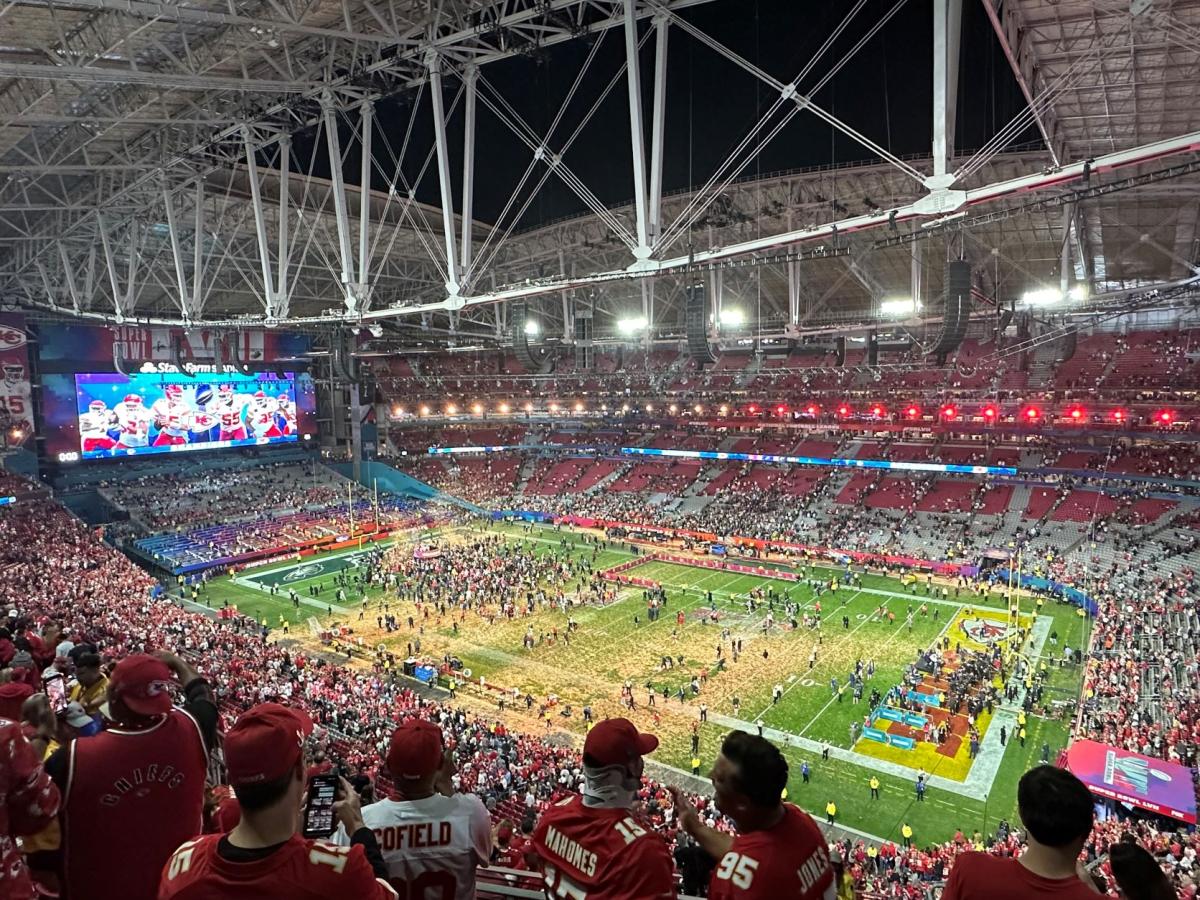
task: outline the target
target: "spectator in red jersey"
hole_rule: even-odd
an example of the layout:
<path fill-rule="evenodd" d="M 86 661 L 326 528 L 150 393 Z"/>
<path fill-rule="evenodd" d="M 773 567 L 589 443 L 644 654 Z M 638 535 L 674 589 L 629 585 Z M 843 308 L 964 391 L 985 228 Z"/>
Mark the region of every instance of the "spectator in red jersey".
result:
<path fill-rule="evenodd" d="M 158 900 L 223 900 L 240 897 L 287 900 L 396 900 L 398 894 L 381 879 L 386 873 L 375 835 L 364 825 L 357 795 L 343 778 L 334 811 L 351 837 L 351 844 L 341 848 L 329 842 L 304 838 L 299 832 L 307 782 L 304 743 L 314 726 L 307 714 L 273 703 L 263 703 L 245 712 L 225 736 L 224 747 L 229 779 L 241 805 L 241 820 L 228 834 L 211 834 L 182 844 L 162 869 Z"/>
<path fill-rule="evenodd" d="M 215 741 L 218 715 L 209 685 L 191 666 L 170 652 L 155 655 L 139 654 L 120 660 L 109 678 L 107 707 L 110 727 L 100 734 L 57 751 L 47 760 L 47 770 L 63 792 L 62 829 L 63 900 L 151 900 L 155 895 L 162 866 L 182 842 L 201 833 L 209 749 Z M 183 709 L 173 708 L 171 689 L 178 682 L 187 698 Z"/>
<path fill-rule="evenodd" d="M 52 823 L 59 808 L 60 794 L 42 767 L 36 751 L 23 735 L 20 725 L 10 720 L 0 720 L 0 896 L 7 900 L 32 900 L 36 895 L 21 851 L 14 838 L 38 833 Z"/>
<path fill-rule="evenodd" d="M 704 825 L 698 813 L 677 788 L 672 789 L 679 823 L 718 863 L 710 878 L 709 900 L 831 900 L 836 896 L 836 886 L 827 844 L 818 827 L 805 812 L 781 799 L 788 778 L 788 766 L 780 751 L 766 739 L 738 730 L 727 735 L 710 774 L 717 808 L 734 821 L 738 829 L 737 837 Z"/>
<path fill-rule="evenodd" d="M 1028 849 L 1017 859 L 1002 859 L 980 852 L 967 852 L 957 857 L 943 893 L 943 900 L 1005 900 L 1017 896 L 1030 899 L 1044 897 L 1059 900 L 1093 900 L 1100 891 L 1079 861 L 1080 853 L 1093 827 L 1093 798 L 1083 783 L 1069 771 L 1044 764 L 1026 772 L 1018 783 L 1018 812 L 1027 832 Z"/>
<path fill-rule="evenodd" d="M 640 733 L 630 721 L 621 718 L 604 720 L 593 727 L 585 739 L 583 759 L 584 787 L 581 795 L 575 794 L 544 811 L 531 840 L 542 872 L 547 898 L 587 897 L 591 900 L 657 900 L 676 897 L 671 857 L 664 839 L 635 817 L 633 811 L 642 782 L 644 756 L 658 747 L 657 737 Z"/>

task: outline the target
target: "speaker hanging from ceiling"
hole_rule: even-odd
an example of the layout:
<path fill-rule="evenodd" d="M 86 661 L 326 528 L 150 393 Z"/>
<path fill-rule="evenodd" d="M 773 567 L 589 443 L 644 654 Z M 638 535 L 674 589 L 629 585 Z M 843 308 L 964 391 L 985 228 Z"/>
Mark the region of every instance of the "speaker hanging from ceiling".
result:
<path fill-rule="evenodd" d="M 539 343 L 531 344 L 526 325 L 529 320 L 527 303 L 522 300 L 512 301 L 510 308 L 510 334 L 514 355 L 529 374 L 547 374 L 553 369 L 553 360 L 547 348 L 540 345 L 540 328 L 537 337 Z"/>
<path fill-rule="evenodd" d="M 709 306 L 706 285 L 702 282 L 686 288 L 685 311 L 685 331 L 689 358 L 696 362 L 701 367 L 714 363 L 716 359 L 708 338 L 709 318 Z"/>
<path fill-rule="evenodd" d="M 594 366 L 593 319 L 593 311 L 590 303 L 577 304 L 574 313 L 574 330 L 575 370 L 580 371 L 591 370 Z"/>
<path fill-rule="evenodd" d="M 937 356 L 938 365 L 944 365 L 948 355 L 958 348 L 964 338 L 968 326 L 972 301 L 971 294 L 971 264 L 965 260 L 956 260 L 946 263 L 942 327 L 930 351 Z"/>

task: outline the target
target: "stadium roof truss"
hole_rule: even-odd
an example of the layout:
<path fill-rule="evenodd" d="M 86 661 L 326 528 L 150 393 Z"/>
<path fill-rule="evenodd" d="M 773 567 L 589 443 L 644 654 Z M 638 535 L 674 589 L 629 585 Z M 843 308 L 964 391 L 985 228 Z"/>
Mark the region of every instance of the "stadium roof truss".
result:
<path fill-rule="evenodd" d="M 1197 279 L 1200 123 L 1192 96 L 1200 57 L 1200 0 L 981 0 L 1029 106 L 982 149 L 953 156 L 961 0 L 933 0 L 935 125 L 928 158 L 900 158 L 811 100 L 845 65 L 863 64 L 861 49 L 904 3 L 899 0 L 847 54 L 833 58 L 832 42 L 865 5 L 848 3 L 844 22 L 801 71 L 781 80 L 693 24 L 687 10 L 710 0 L 251 0 L 181 4 L 135 0 L 11 0 L 0 12 L 8 45 L 0 47 L 0 292 L 12 304 L 106 321 L 237 327 L 257 323 L 318 327 L 375 323 L 410 335 L 415 327 L 502 340 L 507 300 L 530 298 L 549 333 L 570 341 L 575 309 L 593 306 L 599 331 L 640 313 L 657 328 L 681 324 L 683 287 L 703 277 L 717 306 L 738 304 L 758 329 L 827 323 L 872 314 L 888 294 L 931 299 L 940 289 L 941 261 L 964 255 L 975 263 L 979 294 L 996 302 L 1047 285 L 1099 297 Z M 680 41 L 722 58 L 775 92 L 776 100 L 717 170 L 688 193 L 663 195 L 667 56 Z M 488 76 L 488 64 L 578 39 L 591 46 L 565 102 L 545 134 L 528 124 Z M 624 102 L 634 138 L 625 149 L 633 201 L 606 207 L 571 168 L 571 148 L 585 126 L 562 126 L 568 105 L 588 119 L 603 102 Z M 815 117 L 852 139 L 876 162 L 745 178 L 760 149 L 800 115 Z M 473 216 L 477 118 L 492 115 L 528 153 L 529 164 L 497 222 Z M 589 214 L 519 232 L 515 225 L 550 178 L 568 186 Z M 357 182 L 389 187 L 363 191 L 335 164 L 328 179 L 294 165 L 293 137 L 323 142 L 330 159 L 360 160 Z M 405 139 L 395 147 L 375 125 L 375 104 L 400 92 L 413 99 Z M 623 41 L 625 65 L 612 72 L 595 72 L 601 41 Z M 464 134 L 462 171 L 452 171 L 447 123 L 459 116 Z M 432 116 L 432 146 L 410 141 L 416 115 Z M 430 205 L 414 199 L 424 178 L 435 179 L 442 202 Z M 1012 141 L 1033 122 L 1044 143 L 1013 150 Z"/>

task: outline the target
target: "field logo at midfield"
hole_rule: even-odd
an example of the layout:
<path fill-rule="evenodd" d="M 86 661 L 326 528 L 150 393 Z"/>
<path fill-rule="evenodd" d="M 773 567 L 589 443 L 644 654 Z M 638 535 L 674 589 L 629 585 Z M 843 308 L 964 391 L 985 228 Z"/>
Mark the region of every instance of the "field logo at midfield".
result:
<path fill-rule="evenodd" d="M 989 619 L 975 617 L 962 620 L 961 627 L 966 636 L 979 644 L 992 644 L 1002 640 L 1008 635 L 1008 626 L 1004 623 Z"/>
<path fill-rule="evenodd" d="M 290 582 L 303 580 L 314 577 L 320 574 L 324 571 L 324 563 L 317 562 L 301 566 L 293 569 L 284 576 L 282 580 L 286 582 Z"/>

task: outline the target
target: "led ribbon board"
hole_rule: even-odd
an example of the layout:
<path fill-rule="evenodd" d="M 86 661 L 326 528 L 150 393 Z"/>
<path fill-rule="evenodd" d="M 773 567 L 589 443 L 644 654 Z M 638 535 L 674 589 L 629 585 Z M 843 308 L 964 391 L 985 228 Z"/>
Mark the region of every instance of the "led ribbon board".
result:
<path fill-rule="evenodd" d="M 619 447 L 618 451 L 621 455 L 785 464 L 839 468 L 888 470 L 983 475 L 1016 476 L 1018 468 L 1006 466 L 983 466 L 862 459 L 807 457 L 729 452 L 637 447 Z M 475 447 L 429 447 L 429 455 L 490 453 L 526 449 L 543 449 L 535 446 L 479 446 Z M 580 451 L 595 453 L 595 448 L 572 447 L 573 454 L 581 455 Z M 554 449 L 567 449 L 559 445 L 548 445 Z"/>

